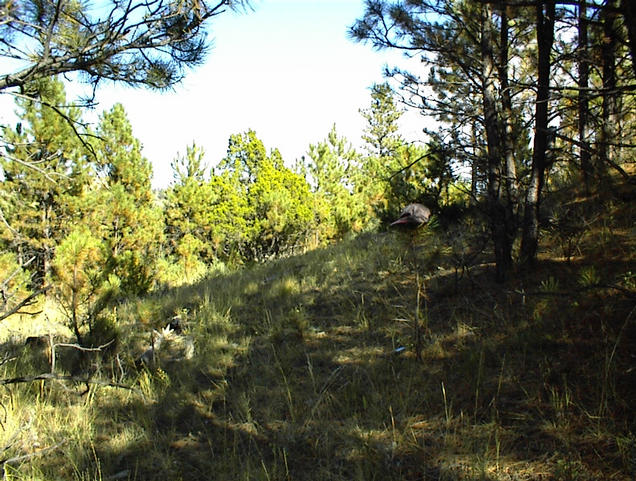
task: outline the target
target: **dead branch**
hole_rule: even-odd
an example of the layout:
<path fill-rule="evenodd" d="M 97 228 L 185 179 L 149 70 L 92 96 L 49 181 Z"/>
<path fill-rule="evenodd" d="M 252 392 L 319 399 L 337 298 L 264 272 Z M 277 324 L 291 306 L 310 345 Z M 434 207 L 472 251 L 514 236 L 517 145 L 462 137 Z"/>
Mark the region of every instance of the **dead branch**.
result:
<path fill-rule="evenodd" d="M 0 322 L 1 322 L 13 314 L 18 312 L 24 306 L 32 304 L 34 299 L 41 294 L 45 293 L 51 286 L 50 284 L 39 289 L 28 296 L 15 306 L 9 310 L 5 312 L 0 313 Z"/>
<path fill-rule="evenodd" d="M 56 355 L 56 351 L 57 347 L 66 347 L 75 349 L 84 352 L 101 352 L 101 351 L 115 342 L 114 338 L 110 341 L 104 344 L 97 347 L 85 347 L 80 345 L 76 343 L 53 343 L 52 337 L 49 342 L 51 351 L 50 356 L 51 373 L 55 373 Z"/>
<path fill-rule="evenodd" d="M 112 340 L 104 344 L 97 347 L 85 347 L 80 345 L 76 343 L 55 343 L 54 346 L 57 347 L 67 347 L 76 349 L 81 351 L 88 352 L 97 352 L 101 351 L 111 345 L 116 339 L 112 339 Z"/>
<path fill-rule="evenodd" d="M 54 380 L 59 381 L 67 381 L 90 385 L 95 385 L 125 389 L 136 393 L 143 397 L 143 394 L 138 389 L 124 384 L 108 381 L 96 379 L 92 379 L 88 377 L 83 377 L 68 375 L 60 375 L 52 373 L 44 373 L 33 376 L 20 376 L 12 378 L 0 379 L 0 386 L 5 385 L 24 383 L 28 383 L 39 380 L 44 381 Z"/>
<path fill-rule="evenodd" d="M 40 450 L 6 459 L 0 461 L 0 472 L 3 476 L 3 480 L 7 476 L 4 472 L 4 466 L 11 463 L 24 461 L 38 456 L 44 455 L 59 448 L 68 442 L 68 440 L 64 440 L 56 445 L 41 449 Z"/>

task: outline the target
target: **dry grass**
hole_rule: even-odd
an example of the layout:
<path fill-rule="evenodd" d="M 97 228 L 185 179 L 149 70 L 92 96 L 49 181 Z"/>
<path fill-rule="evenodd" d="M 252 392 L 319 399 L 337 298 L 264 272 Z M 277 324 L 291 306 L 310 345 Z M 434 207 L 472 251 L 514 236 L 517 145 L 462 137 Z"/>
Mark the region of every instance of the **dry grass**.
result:
<path fill-rule="evenodd" d="M 487 253 L 470 253 L 470 243 L 458 245 L 433 232 L 418 239 L 417 248 L 393 233 L 367 235 L 339 245 L 243 271 L 223 275 L 117 306 L 120 346 L 96 367 L 97 359 L 82 360 L 81 366 L 108 380 L 130 385 L 134 390 L 94 385 L 83 396 L 84 386 L 57 382 L 3 386 L 0 396 L 4 414 L 0 444 L 8 447 L 4 458 L 32 454 L 36 436 L 40 447 L 53 450 L 10 464 L 8 479 L 145 479 L 460 480 L 631 480 L 636 474 L 636 445 L 633 402 L 636 397 L 636 276 L 634 206 L 611 201 L 594 208 L 572 254 L 563 256 L 563 234 L 547 240 L 536 269 L 517 272 L 509 285 L 495 285 Z M 152 329 L 160 326 L 175 313 L 187 319 L 187 333 L 195 339 L 196 357 L 149 370 L 133 365 Z M 5 378 L 30 370 L 32 354 L 6 340 L 3 348 L 19 358 L 2 366 Z M 74 369 L 70 360 L 60 368 Z"/>

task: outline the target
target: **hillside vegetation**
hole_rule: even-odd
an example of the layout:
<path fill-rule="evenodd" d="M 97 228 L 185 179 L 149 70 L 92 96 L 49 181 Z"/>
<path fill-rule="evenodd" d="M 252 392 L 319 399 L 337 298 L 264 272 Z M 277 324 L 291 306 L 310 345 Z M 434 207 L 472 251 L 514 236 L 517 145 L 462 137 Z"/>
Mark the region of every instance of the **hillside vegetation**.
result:
<path fill-rule="evenodd" d="M 415 236 L 393 231 L 367 234 L 329 247 L 244 270 L 222 273 L 189 286 L 169 289 L 118 305 L 101 323 L 104 340 L 115 334 L 118 341 L 95 352 L 58 345 L 74 338 L 57 332 L 54 374 L 47 379 L 27 379 L 51 371 L 50 359 L 38 343 L 23 344 L 29 317 L 20 319 L 23 338 L 16 334 L 2 343 L 1 439 L 4 479 L 152 480 L 264 479 L 333 480 L 629 480 L 636 476 L 636 446 L 633 401 L 636 397 L 636 245 L 634 204 L 611 196 L 573 199 L 556 207 L 550 219 L 561 224 L 557 212 L 568 213 L 571 230 L 559 229 L 547 239 L 534 270 L 518 270 L 509 284 L 494 284 L 493 265 L 484 235 L 467 220 L 445 229 L 436 221 Z M 162 329 L 174 315 L 180 315 L 185 331 L 171 339 L 194 341 L 194 355 L 173 359 L 162 350 L 147 364 L 137 362 L 149 344 L 152 329 Z M 614 193 L 632 195 L 628 184 Z"/>
<path fill-rule="evenodd" d="M 4 480 L 336 480 L 627 481 L 636 479 L 636 254 L 635 195 L 636 97 L 636 12 L 630 0 L 508 2 L 367 0 L 346 33 L 351 40 L 414 58 L 407 69 L 387 65 L 383 83 L 373 83 L 356 146 L 335 129 L 320 133 L 299 159 L 284 158 L 277 146 L 268 147 L 251 127 L 253 108 L 241 113 L 243 132 L 230 134 L 225 157 L 207 158 L 199 138 L 172 159 L 172 182 L 158 191 L 153 188 L 153 167 L 165 166 L 160 158 L 147 158 L 122 103 L 94 113 L 104 81 L 165 91 L 179 84 L 189 69 L 202 64 L 210 44 L 209 23 L 229 8 L 252 7 L 248 1 L 131 0 L 127 2 L 12 0 L 2 4 L 0 92 L 15 99 L 14 116 L 0 118 L 0 477 Z M 302 131 L 317 112 L 304 98 L 267 95 L 270 126 L 287 139 L 299 140 L 277 118 L 293 118 Z M 425 227 L 409 234 L 387 228 L 406 204 L 423 203 L 435 216 Z M 340 70 L 329 84 L 305 94 L 324 106 L 344 93 Z M 207 118 L 199 135 L 206 139 L 228 116 L 223 110 L 205 108 L 205 98 L 196 109 Z M 190 112 L 166 112 L 158 102 L 156 120 L 168 129 L 194 121 Z M 264 56 L 270 81 L 289 86 L 290 76 Z M 408 125 L 414 137 L 400 133 L 405 109 L 422 115 Z M 232 59 L 253 67 L 250 50 L 238 49 Z M 285 30 L 286 16 L 264 27 Z M 246 94 L 230 89 L 222 94 L 230 101 Z M 282 104 L 291 99 L 297 110 L 286 114 Z"/>

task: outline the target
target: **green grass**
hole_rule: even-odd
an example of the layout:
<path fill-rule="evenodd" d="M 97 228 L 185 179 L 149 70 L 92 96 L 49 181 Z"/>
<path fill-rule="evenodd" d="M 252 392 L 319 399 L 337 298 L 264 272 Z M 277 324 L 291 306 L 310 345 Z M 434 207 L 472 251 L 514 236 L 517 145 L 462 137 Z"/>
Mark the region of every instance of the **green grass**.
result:
<path fill-rule="evenodd" d="M 94 371 L 94 379 L 125 385 L 133 389 L 55 380 L 0 386 L 0 447 L 5 447 L 3 459 L 23 457 L 4 466 L 7 479 L 300 480 L 629 480 L 636 474 L 636 444 L 633 402 L 636 397 L 636 348 L 634 207 L 622 204 L 601 206 L 611 214 L 611 223 L 597 212 L 571 245 L 561 235 L 547 241 L 535 270 L 516 272 L 510 284 L 496 285 L 488 252 L 470 252 L 479 235 L 447 238 L 440 232 L 428 232 L 410 246 L 410 240 L 394 233 L 370 234 L 307 254 L 209 278 L 121 304 L 111 313 L 121 337 L 115 351 L 79 355 L 72 349 L 58 351 L 59 374 Z M 135 360 L 148 345 L 151 330 L 162 326 L 177 313 L 187 321 L 186 334 L 194 338 L 195 354 L 190 360 L 164 361 L 151 369 L 135 366 Z M 17 332 L 4 340 L 2 378 L 47 372 L 47 357 L 24 346 Z"/>

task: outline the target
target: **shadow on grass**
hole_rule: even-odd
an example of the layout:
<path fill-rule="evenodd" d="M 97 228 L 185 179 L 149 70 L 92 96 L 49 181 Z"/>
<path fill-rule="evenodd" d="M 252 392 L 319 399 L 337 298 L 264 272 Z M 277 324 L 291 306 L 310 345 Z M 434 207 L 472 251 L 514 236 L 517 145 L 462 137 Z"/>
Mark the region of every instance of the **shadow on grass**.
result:
<path fill-rule="evenodd" d="M 609 473 L 629 472 L 633 446 L 630 400 L 635 398 L 631 354 L 634 346 L 634 329 L 625 323 L 631 301 L 617 290 L 588 295 L 571 282 L 573 266 L 543 264 L 531 277 L 521 277 L 505 290 L 489 282 L 487 267 L 463 281 L 464 296 L 447 294 L 454 280 L 441 276 L 428 278 L 427 324 L 422 363 L 412 354 L 411 328 L 407 318 L 414 301 L 413 273 L 369 275 L 367 270 L 348 275 L 349 282 L 323 280 L 319 292 L 313 294 L 297 288 L 299 279 L 249 299 L 232 311 L 239 329 L 225 333 L 236 351 L 220 370 L 214 354 L 209 352 L 194 361 L 164 368 L 170 383 L 148 411 L 147 439 L 120 452 L 101 453 L 105 458 L 120 459 L 117 468 L 136 469 L 137 479 L 209 479 L 212 472 L 219 479 L 534 479 L 538 474 L 563 479 L 603 479 Z M 540 291 L 544 273 L 559 277 L 564 294 Z M 393 352 L 398 342 L 408 347 L 401 355 Z M 351 305 L 365 303 L 362 311 L 351 310 Z M 152 463 L 147 459 L 149 451 L 158 458 Z"/>
<path fill-rule="evenodd" d="M 606 286 L 619 274 L 631 271 L 630 261 L 611 259 L 597 268 L 603 284 L 580 285 L 581 273 L 594 264 L 584 259 L 567 262 L 544 260 L 531 272 L 519 272 L 506 287 L 493 283 L 490 264 L 473 265 L 460 279 L 445 253 L 429 239 L 415 251 L 419 261 L 413 263 L 410 252 L 388 234 L 361 238 L 355 242 L 197 284 L 146 300 L 160 320 L 187 308 L 189 333 L 195 338 L 196 357 L 139 373 L 135 384 L 148 398 L 101 389 L 92 393 L 95 408 L 94 433 L 77 472 L 104 479 L 159 479 L 454 480 L 608 479 L 629 479 L 634 473 L 636 445 L 632 400 L 636 398 L 634 359 L 636 345 L 631 292 Z M 421 330 L 421 362 L 414 356 L 414 320 L 419 319 Z"/>

